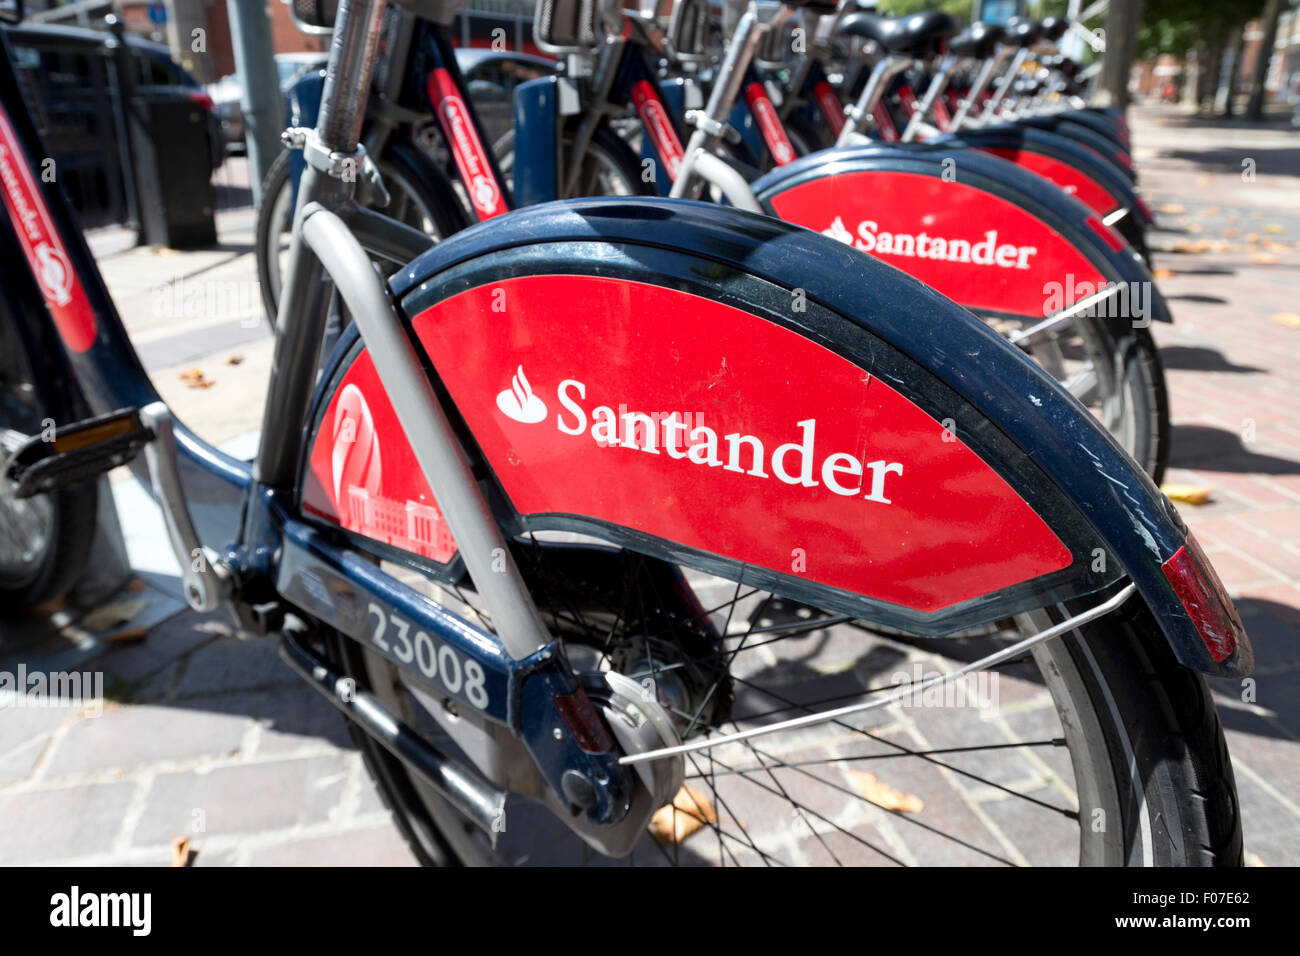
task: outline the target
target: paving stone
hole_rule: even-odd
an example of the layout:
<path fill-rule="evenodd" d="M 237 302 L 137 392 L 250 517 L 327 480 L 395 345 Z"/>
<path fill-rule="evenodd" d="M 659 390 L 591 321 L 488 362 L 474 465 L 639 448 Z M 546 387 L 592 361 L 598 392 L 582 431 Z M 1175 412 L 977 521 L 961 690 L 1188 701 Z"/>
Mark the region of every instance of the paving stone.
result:
<path fill-rule="evenodd" d="M 49 737 L 42 735 L 29 740 L 0 755 L 0 787 L 29 778 L 49 744 Z"/>
<path fill-rule="evenodd" d="M 1038 790 L 1029 791 L 1025 794 L 1048 806 L 1041 806 L 1016 797 L 991 800 L 981 803 L 981 809 L 1023 854 L 1031 866 L 1076 866 L 1079 858 L 1080 831 L 1078 820 L 1063 815 L 1060 811 L 1074 809 L 1056 789 L 1045 787 Z"/>
<path fill-rule="evenodd" d="M 29 863 L 93 855 L 111 850 L 137 786 L 134 782 L 122 781 L 72 787 L 11 792 L 0 791 L 0 864 Z"/>
<path fill-rule="evenodd" d="M 353 830 L 327 836 L 293 841 L 255 850 L 248 856 L 250 865 L 310 867 L 345 866 L 413 866 L 418 865 L 409 848 L 392 826 Z"/>
<path fill-rule="evenodd" d="M 81 720 L 67 732 L 57 746 L 46 770 L 47 777 L 56 778 L 67 775 L 112 770 L 130 770 L 153 763 L 232 755 L 238 750 L 248 725 L 248 719 L 242 715 L 218 712 L 200 708 L 162 707 L 151 705 L 127 705 L 109 708 L 98 718 Z"/>
<path fill-rule="evenodd" d="M 132 684 L 141 684 L 201 646 L 218 638 L 222 632 L 230 633 L 229 614 L 223 611 L 206 614 L 185 611 L 153 627 L 144 641 L 113 647 L 93 663 L 106 672 Z"/>
<path fill-rule="evenodd" d="M 346 766 L 343 756 L 321 757 L 221 767 L 205 773 L 182 772 L 157 775 L 148 793 L 145 810 L 133 835 L 135 845 L 166 843 L 176 836 L 193 832 L 196 811 L 201 812 L 206 834 L 224 836 L 324 822 L 336 806 L 344 783 Z"/>
<path fill-rule="evenodd" d="M 326 742 L 342 749 L 352 749 L 352 742 L 343 716 L 314 690 L 304 687 L 300 689 L 288 689 L 262 695 L 257 712 L 258 721 L 264 726 L 256 749 L 259 755 L 288 753 L 310 744 Z"/>
<path fill-rule="evenodd" d="M 63 723 L 75 720 L 81 711 L 81 707 L 59 706 L 28 706 L 10 705 L 0 710 L 0 755 L 39 736 L 47 736 Z"/>
<path fill-rule="evenodd" d="M 242 641 L 235 639 L 223 639 L 200 648 L 188 658 L 184 672 L 175 690 L 175 696 L 179 699 L 204 694 L 213 694 L 300 683 L 300 679 L 279 659 L 275 641 L 253 639 Z"/>

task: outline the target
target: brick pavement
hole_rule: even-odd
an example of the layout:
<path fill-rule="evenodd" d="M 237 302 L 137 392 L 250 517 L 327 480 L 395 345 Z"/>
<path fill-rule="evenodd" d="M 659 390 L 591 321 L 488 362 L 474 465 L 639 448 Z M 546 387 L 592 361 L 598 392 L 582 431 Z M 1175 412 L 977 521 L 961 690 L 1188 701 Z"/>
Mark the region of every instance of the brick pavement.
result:
<path fill-rule="evenodd" d="M 1156 330 L 1168 369 L 1176 428 L 1169 480 L 1213 487 L 1211 503 L 1183 511 L 1236 597 L 1260 657 L 1252 696 L 1235 683 L 1219 682 L 1215 690 L 1227 730 L 1243 806 L 1248 860 L 1264 865 L 1300 864 L 1300 396 L 1295 361 L 1300 351 L 1300 292 L 1300 162 L 1295 138 L 1276 131 L 1189 125 L 1168 113 L 1137 113 L 1134 132 L 1145 189 L 1166 230 L 1153 235 L 1160 285 L 1172 302 L 1177 324 Z M 0 720 L 0 863 L 166 864 L 172 838 L 191 835 L 198 865 L 412 863 L 334 713 L 286 669 L 270 644 L 235 640 L 222 617 L 184 613 L 153 629 L 143 643 L 112 649 L 87 666 L 106 673 L 106 711 L 94 719 L 74 709 L 9 709 Z M 915 760 L 882 761 L 877 772 L 892 788 L 924 796 L 926 809 L 915 814 L 884 811 L 855 799 L 852 764 L 838 764 L 817 784 L 796 769 L 773 771 L 762 788 L 738 776 L 718 776 L 719 814 L 757 838 L 769 838 L 780 863 L 1061 863 L 1071 856 L 1070 830 L 1052 811 L 1025 812 L 998 787 L 1012 787 L 1054 806 L 1074 801 L 1069 762 L 1058 748 L 1023 748 L 995 760 L 985 753 L 953 755 L 942 768 Z M 958 747 L 972 743 L 1038 741 L 1060 733 L 1050 701 L 1041 686 L 1014 669 L 1001 682 L 996 719 L 952 721 L 948 710 L 896 708 L 857 722 L 884 742 L 869 741 L 852 729 L 769 740 L 761 750 L 790 762 L 884 751 L 891 742 L 910 747 Z M 953 667 L 922 649 L 858 635 L 855 642 L 810 639 L 767 647 L 748 658 L 742 677 L 777 679 L 776 691 L 794 701 L 877 684 L 913 664 Z M 686 841 L 684 862 L 748 861 L 756 857 L 740 840 L 723 845 L 703 834 Z M 690 772 L 708 775 L 754 760 L 753 752 L 737 749 L 691 764 Z M 771 709 L 772 698 L 742 692 L 738 708 Z M 571 843 L 554 846 L 546 860 L 581 860 Z M 779 793 L 797 792 L 807 811 L 796 814 Z M 1241 159 L 1255 159 L 1256 179 L 1242 181 Z M 662 861 L 654 847 L 641 848 L 638 862 Z M 532 824 L 523 814 L 510 820 L 515 832 Z"/>

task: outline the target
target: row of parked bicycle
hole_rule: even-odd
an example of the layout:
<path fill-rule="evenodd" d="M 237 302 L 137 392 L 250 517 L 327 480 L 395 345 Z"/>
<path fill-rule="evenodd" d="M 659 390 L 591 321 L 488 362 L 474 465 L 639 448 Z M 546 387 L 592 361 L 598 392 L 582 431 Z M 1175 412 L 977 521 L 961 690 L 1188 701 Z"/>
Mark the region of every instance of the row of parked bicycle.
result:
<path fill-rule="evenodd" d="M 1150 325 L 1171 318 L 1145 262 L 1150 213 L 1139 199 L 1123 115 L 1086 105 L 1086 70 L 1057 53 L 1064 20 L 961 25 L 939 11 L 894 18 L 829 0 L 729 5 L 719 25 L 705 0 L 677 0 L 665 22 L 580 0 L 541 0 L 534 35 L 560 67 L 514 88 L 512 129 L 490 140 L 451 45 L 452 0 L 296 0 L 305 25 L 333 30 L 328 68 L 293 82 L 285 152 L 265 180 L 256 248 L 276 349 L 255 460 L 235 460 L 175 422 L 146 375 L 58 187 L 39 181 L 41 146 L 8 61 L 0 62 L 0 136 L 9 222 L 0 221 L 0 254 L 27 260 L 0 301 L 3 431 L 0 540 L 0 596 L 27 605 L 66 590 L 96 500 L 93 476 L 130 461 L 160 501 L 190 606 L 229 609 L 242 631 L 276 638 L 286 662 L 343 713 L 400 830 L 422 863 L 521 863 L 614 858 L 667 863 L 916 862 L 910 846 L 954 849 L 955 859 L 1024 863 L 1012 833 L 1040 859 L 1135 865 L 1240 863 L 1241 819 L 1222 731 L 1203 674 L 1240 678 L 1254 661 L 1239 615 L 1205 555 L 1157 484 L 1170 445 L 1166 388 Z M 887 710 L 994 667 L 1037 700 L 1031 739 L 1011 738 L 978 707 L 944 706 L 913 722 Z M 990 839 L 941 811 L 970 781 Z M 942 667 L 899 684 L 884 668 L 916 650 Z M 870 763 L 910 777 L 908 798 L 858 769 Z M 40 440 L 46 417 L 59 421 L 59 442 Z"/>
<path fill-rule="evenodd" d="M 890 18 L 849 3 L 827 12 L 772 3 L 728 8 L 733 23 L 714 22 L 708 0 L 678 0 L 666 22 L 601 5 L 541 3 L 535 27 L 536 45 L 559 58 L 559 75 L 521 84 L 515 89 L 515 128 L 490 141 L 452 47 L 451 5 L 435 0 L 391 9 L 362 138 L 368 152 L 361 199 L 436 239 L 514 208 L 554 199 L 604 195 L 659 195 L 710 199 L 775 216 L 826 233 L 902 269 L 992 322 L 1097 414 L 1128 451 L 1158 479 L 1168 455 L 1168 406 L 1161 365 L 1148 326 L 1171 316 L 1150 274 L 1146 235 L 1153 217 L 1139 195 L 1126 122 L 1118 111 L 1085 107 L 1079 65 L 1055 50 L 1067 20 L 1014 18 L 1004 25 L 977 23 L 964 29 L 944 12 Z M 258 226 L 259 271 L 268 312 L 274 314 L 303 159 L 291 150 L 276 160 L 265 182 Z M 305 73 L 288 91 L 290 127 L 312 127 L 325 77 L 322 71 Z M 537 59 L 501 60 L 535 74 Z"/>

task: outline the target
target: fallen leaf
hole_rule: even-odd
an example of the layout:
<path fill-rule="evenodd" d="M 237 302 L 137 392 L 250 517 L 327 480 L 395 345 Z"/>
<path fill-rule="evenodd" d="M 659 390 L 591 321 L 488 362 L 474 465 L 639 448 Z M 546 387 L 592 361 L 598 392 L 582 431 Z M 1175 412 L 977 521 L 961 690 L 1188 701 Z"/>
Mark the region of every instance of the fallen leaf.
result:
<path fill-rule="evenodd" d="M 924 807 L 923 801 L 915 795 L 903 793 L 876 778 L 875 774 L 849 769 L 849 774 L 860 795 L 869 802 L 887 809 L 913 813 L 920 813 Z"/>
<path fill-rule="evenodd" d="M 173 256 L 177 254 L 177 250 L 169 247 L 158 246 L 154 246 L 152 250 L 155 255 L 164 256 Z"/>
<path fill-rule="evenodd" d="M 226 359 L 226 364 L 231 365 L 238 365 L 242 363 L 244 359 L 239 355 L 232 355 Z"/>
<path fill-rule="evenodd" d="M 1244 241 L 1248 244 L 1258 244 L 1260 241 L 1260 236 L 1256 233 L 1250 233 L 1245 236 Z"/>
<path fill-rule="evenodd" d="M 1253 852 L 1247 852 L 1245 855 L 1245 862 L 1248 867 L 1267 867 L 1267 864 L 1265 864 L 1258 854 Z"/>
<path fill-rule="evenodd" d="M 1180 214 L 1185 212 L 1185 208 L 1182 204 L 1176 203 L 1165 203 L 1159 206 L 1159 211 L 1168 214 Z"/>
<path fill-rule="evenodd" d="M 1168 279 L 1172 278 L 1176 275 L 1173 270 L 1166 268 L 1155 268 L 1152 274 L 1155 279 Z"/>
<path fill-rule="evenodd" d="M 1163 484 L 1160 489 L 1172 500 L 1183 502 L 1194 505 L 1201 505 L 1208 501 L 1212 493 L 1213 489 L 1209 487 L 1177 484 Z"/>
<path fill-rule="evenodd" d="M 195 368 L 191 368 L 182 372 L 179 377 L 186 382 L 188 388 L 208 388 L 215 384 L 214 380 L 207 379 L 201 369 Z"/>
<path fill-rule="evenodd" d="M 1256 253 L 1251 256 L 1251 260 L 1256 263 L 1266 265 L 1276 264 L 1280 259 L 1277 255 L 1266 253 Z"/>
<path fill-rule="evenodd" d="M 1202 224 L 1194 222 L 1188 222 L 1185 227 L 1185 231 L 1192 234 L 1196 234 L 1202 232 L 1203 228 Z"/>
<path fill-rule="evenodd" d="M 1221 210 L 1217 205 L 1204 208 L 1197 213 L 1198 216 L 1205 217 L 1219 214 Z"/>
<path fill-rule="evenodd" d="M 146 639 L 149 632 L 148 628 L 138 627 L 115 632 L 102 638 L 102 642 L 110 644 L 126 644 L 137 643 Z"/>
<path fill-rule="evenodd" d="M 176 867 L 190 867 L 198 853 L 191 850 L 191 838 L 187 836 L 173 838 L 171 846 L 172 851 L 171 866 Z"/>
<path fill-rule="evenodd" d="M 126 624 L 148 605 L 144 599 L 125 599 L 100 606 L 83 616 L 78 625 L 88 631 L 103 632 Z"/>
<path fill-rule="evenodd" d="M 1272 234 L 1280 234 L 1285 231 L 1283 225 L 1274 223 L 1272 224 L 1268 224 L 1263 227 L 1264 232 Z"/>
<path fill-rule="evenodd" d="M 689 785 L 682 785 L 671 803 L 659 809 L 651 818 L 649 829 L 654 839 L 661 844 L 679 845 L 687 838 L 707 824 L 716 825 L 718 816 L 708 797 Z"/>
<path fill-rule="evenodd" d="M 1230 239 L 1235 238 L 1239 235 L 1239 231 L 1233 227 L 1228 229 L 1224 230 L 1223 234 L 1224 238 Z"/>
<path fill-rule="evenodd" d="M 1300 314 L 1294 313 L 1276 313 L 1271 317 L 1274 322 L 1281 324 L 1290 328 L 1300 329 Z"/>
<path fill-rule="evenodd" d="M 132 578 L 125 586 L 125 590 L 131 593 L 138 593 L 146 587 L 146 584 L 144 580 L 139 578 Z"/>

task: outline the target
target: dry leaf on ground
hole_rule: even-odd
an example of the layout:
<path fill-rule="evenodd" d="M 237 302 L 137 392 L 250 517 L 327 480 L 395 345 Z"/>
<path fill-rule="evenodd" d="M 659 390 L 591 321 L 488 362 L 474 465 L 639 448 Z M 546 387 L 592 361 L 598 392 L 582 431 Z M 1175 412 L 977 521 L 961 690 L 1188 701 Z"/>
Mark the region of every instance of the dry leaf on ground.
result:
<path fill-rule="evenodd" d="M 1178 203 L 1163 203 L 1158 207 L 1160 212 L 1168 214 L 1180 214 L 1185 212 L 1185 206 Z"/>
<path fill-rule="evenodd" d="M 689 785 L 683 785 L 673 799 L 672 803 L 661 808 L 651 818 L 649 829 L 654 839 L 661 844 L 680 845 L 684 840 L 707 824 L 716 825 L 718 818 L 716 811 L 707 796 Z"/>
<path fill-rule="evenodd" d="M 1300 314 L 1294 313 L 1276 313 L 1271 317 L 1274 322 L 1281 324 L 1290 328 L 1300 329 Z"/>
<path fill-rule="evenodd" d="M 1200 506 L 1208 501 L 1213 491 L 1212 487 L 1177 484 L 1163 484 L 1160 489 L 1172 500 Z"/>
<path fill-rule="evenodd" d="M 244 360 L 242 355 L 231 355 L 226 359 L 226 364 L 234 366 L 241 364 Z"/>
<path fill-rule="evenodd" d="M 879 780 L 871 773 L 854 770 L 848 772 L 859 794 L 868 801 L 882 808 L 912 813 L 920 813 L 924 807 L 923 801 L 917 796 L 899 791 Z"/>
<path fill-rule="evenodd" d="M 197 853 L 191 850 L 191 838 L 187 836 L 174 838 L 171 845 L 172 851 L 171 866 L 176 867 L 190 867 Z"/>
<path fill-rule="evenodd" d="M 101 632 L 122 626 L 130 621 L 148 605 L 144 599 L 126 599 L 105 604 L 89 612 L 78 622 L 78 626 L 88 631 Z"/>
<path fill-rule="evenodd" d="M 210 387 L 216 383 L 212 380 L 207 378 L 200 368 L 191 368 L 182 372 L 179 377 L 186 382 L 188 388 L 200 388 L 205 389 Z"/>
<path fill-rule="evenodd" d="M 102 638 L 103 643 L 119 645 L 126 644 L 137 643 L 146 639 L 149 632 L 149 628 L 140 627 L 127 629 L 113 633 Z"/>
<path fill-rule="evenodd" d="M 1176 275 L 1173 270 L 1166 268 L 1155 268 L 1152 274 L 1155 279 L 1168 279 L 1172 278 Z"/>
<path fill-rule="evenodd" d="M 1275 264 L 1279 261 L 1279 257 L 1275 254 L 1263 253 L 1256 253 L 1251 256 L 1251 261 L 1259 264 L 1268 265 Z"/>

